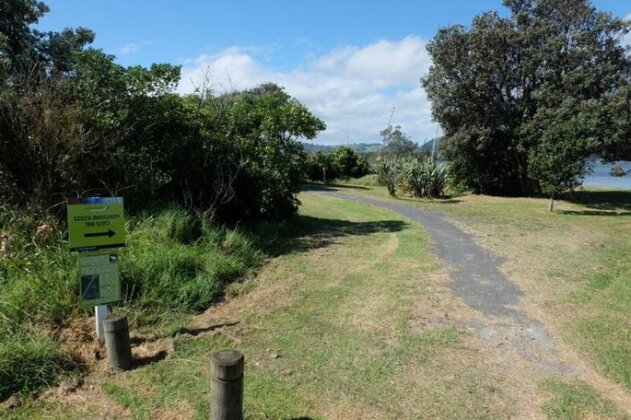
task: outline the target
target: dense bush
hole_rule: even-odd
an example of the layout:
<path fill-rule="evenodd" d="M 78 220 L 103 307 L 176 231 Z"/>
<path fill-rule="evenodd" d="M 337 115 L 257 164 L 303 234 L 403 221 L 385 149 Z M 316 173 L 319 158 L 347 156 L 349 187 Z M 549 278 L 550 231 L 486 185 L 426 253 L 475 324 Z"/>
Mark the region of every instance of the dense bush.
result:
<path fill-rule="evenodd" d="M 448 180 L 447 173 L 448 175 L 447 166 L 434 164 L 428 159 L 412 159 L 404 161 L 400 166 L 399 181 L 403 190 L 415 197 L 437 198 L 443 196 Z"/>
<path fill-rule="evenodd" d="M 377 162 L 376 165 L 377 179 L 380 185 L 386 186 L 391 196 L 396 196 L 397 189 L 414 197 L 435 198 L 443 197 L 449 180 L 449 169 L 447 165 L 437 165 L 426 158 L 410 158 L 398 161 L 385 159 Z"/>
<path fill-rule="evenodd" d="M 63 206 L 56 206 L 70 196 L 124 195 L 132 209 L 137 209 L 149 201 L 179 201 L 189 210 L 205 211 L 220 218 L 285 218 L 297 210 L 296 193 L 301 182 L 304 154 L 298 137 L 312 138 L 326 126 L 303 106 L 277 86 L 269 84 L 248 91 L 217 95 L 202 85 L 196 95 L 183 96 L 173 93 L 180 79 L 180 67 L 167 64 L 155 64 L 148 68 L 119 66 L 113 56 L 88 47 L 95 34 L 85 29 L 65 30 L 60 33 L 39 33 L 31 27 L 48 10 L 40 3 L 15 0 L 19 7 L 0 10 L 0 84 L 0 195 L 13 197 L 20 206 L 41 209 L 54 208 L 59 219 L 63 221 Z"/>

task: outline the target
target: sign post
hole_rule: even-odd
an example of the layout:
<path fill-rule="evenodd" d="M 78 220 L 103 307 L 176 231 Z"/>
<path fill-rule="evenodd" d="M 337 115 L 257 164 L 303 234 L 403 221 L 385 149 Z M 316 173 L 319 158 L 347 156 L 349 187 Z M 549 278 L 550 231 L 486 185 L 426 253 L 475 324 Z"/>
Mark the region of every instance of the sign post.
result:
<path fill-rule="evenodd" d="M 96 197 L 82 199 L 74 198 L 68 199 L 68 232 L 70 249 L 79 253 L 80 300 L 82 306 L 95 306 L 96 330 L 99 341 L 104 341 L 103 321 L 108 317 L 108 303 L 119 302 L 121 298 L 117 248 L 125 246 L 125 226 L 123 201 L 122 197 Z"/>

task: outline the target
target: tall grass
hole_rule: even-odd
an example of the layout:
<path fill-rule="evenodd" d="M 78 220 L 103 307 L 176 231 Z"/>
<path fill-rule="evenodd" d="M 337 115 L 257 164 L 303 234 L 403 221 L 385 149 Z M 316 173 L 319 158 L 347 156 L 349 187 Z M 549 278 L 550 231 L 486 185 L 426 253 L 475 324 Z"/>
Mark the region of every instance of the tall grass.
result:
<path fill-rule="evenodd" d="M 0 239 L 2 243 L 0 254 L 0 374 L 0 401 L 13 393 L 27 394 L 54 382 L 58 375 L 74 367 L 59 353 L 58 344 L 49 334 L 33 333 L 28 331 L 50 331 L 61 328 L 72 319 L 85 314 L 79 307 L 77 257 L 69 252 L 62 227 L 45 217 L 0 208 Z M 176 207 L 132 217 L 128 224 L 127 247 L 121 251 L 121 278 L 125 305 L 132 310 L 155 315 L 174 311 L 188 313 L 202 310 L 221 297 L 224 285 L 257 266 L 262 261 L 263 255 L 246 235 L 238 230 L 220 226 L 204 215 L 190 214 Z"/>
<path fill-rule="evenodd" d="M 205 308 L 219 297 L 226 282 L 244 274 L 261 262 L 262 255 L 245 235 L 233 230 L 217 226 L 202 216 L 190 215 L 179 209 L 169 209 L 156 216 L 144 217 L 128 236 L 128 247 L 122 252 L 121 267 L 124 294 L 127 302 L 132 302 L 142 307 L 163 310 L 198 311 Z"/>

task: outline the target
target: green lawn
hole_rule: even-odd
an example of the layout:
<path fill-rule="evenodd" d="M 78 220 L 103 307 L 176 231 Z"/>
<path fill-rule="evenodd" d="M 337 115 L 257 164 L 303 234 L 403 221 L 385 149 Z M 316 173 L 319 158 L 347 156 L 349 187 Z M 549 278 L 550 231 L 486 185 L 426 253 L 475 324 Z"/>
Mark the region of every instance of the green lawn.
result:
<path fill-rule="evenodd" d="M 543 315 L 567 343 L 601 372 L 627 389 L 631 390 L 631 283 L 631 191 L 619 190 L 587 189 L 557 202 L 555 213 L 547 213 L 547 199 L 512 198 L 466 195 L 445 200 L 418 200 L 401 197 L 410 204 L 443 212 L 462 228 L 475 236 L 477 242 L 508 259 L 503 268 L 526 293 L 526 302 L 543 310 Z M 346 189 L 347 193 L 366 195 L 389 200 L 384 188 L 367 185 L 356 185 Z"/>
<path fill-rule="evenodd" d="M 300 215 L 268 238 L 271 254 L 277 253 L 257 275 L 229 288 L 227 301 L 192 319 L 188 328 L 204 330 L 210 325 L 229 321 L 235 325 L 195 336 L 185 333 L 157 340 L 152 350 L 167 349 L 167 358 L 123 374 L 109 374 L 98 370 L 88 378 L 98 396 L 80 399 L 86 387 L 77 391 L 77 396 L 43 398 L 12 411 L 14 416 L 27 418 L 44 416 L 78 418 L 105 410 L 118 416 L 140 418 L 179 416 L 206 419 L 208 411 L 208 361 L 213 351 L 234 346 L 244 352 L 246 359 L 245 405 L 247 418 L 416 418 L 428 416 L 446 418 L 491 418 L 506 417 L 512 415 L 512 396 L 503 390 L 502 378 L 488 370 L 471 336 L 448 323 L 422 326 L 415 322 L 420 302 L 437 311 L 449 311 L 448 304 L 433 296 L 432 289 L 440 284 L 441 263 L 428 254 L 428 237 L 418 226 L 391 213 L 351 202 L 303 194 Z M 142 337 L 165 336 L 144 331 Z"/>

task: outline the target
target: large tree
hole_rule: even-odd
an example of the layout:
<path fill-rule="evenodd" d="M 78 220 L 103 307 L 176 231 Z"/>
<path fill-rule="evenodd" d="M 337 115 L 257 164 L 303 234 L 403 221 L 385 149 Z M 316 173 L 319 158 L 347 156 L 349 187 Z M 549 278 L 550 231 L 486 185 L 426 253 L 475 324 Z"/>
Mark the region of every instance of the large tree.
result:
<path fill-rule="evenodd" d="M 429 72 L 421 81 L 431 100 L 434 116 L 444 130 L 443 155 L 451 162 L 455 176 L 475 191 L 493 194 L 529 194 L 560 189 L 548 187 L 550 182 L 558 182 L 558 186 L 573 185 L 586 171 L 583 161 L 590 153 L 603 153 L 614 159 L 629 151 L 629 84 L 631 80 L 631 57 L 619 40 L 631 29 L 631 24 L 606 13 L 597 11 L 588 0 L 504 0 L 504 5 L 510 9 L 511 17 L 504 18 L 491 12 L 475 17 L 470 28 L 451 26 L 440 30 L 428 46 L 433 62 Z"/>

